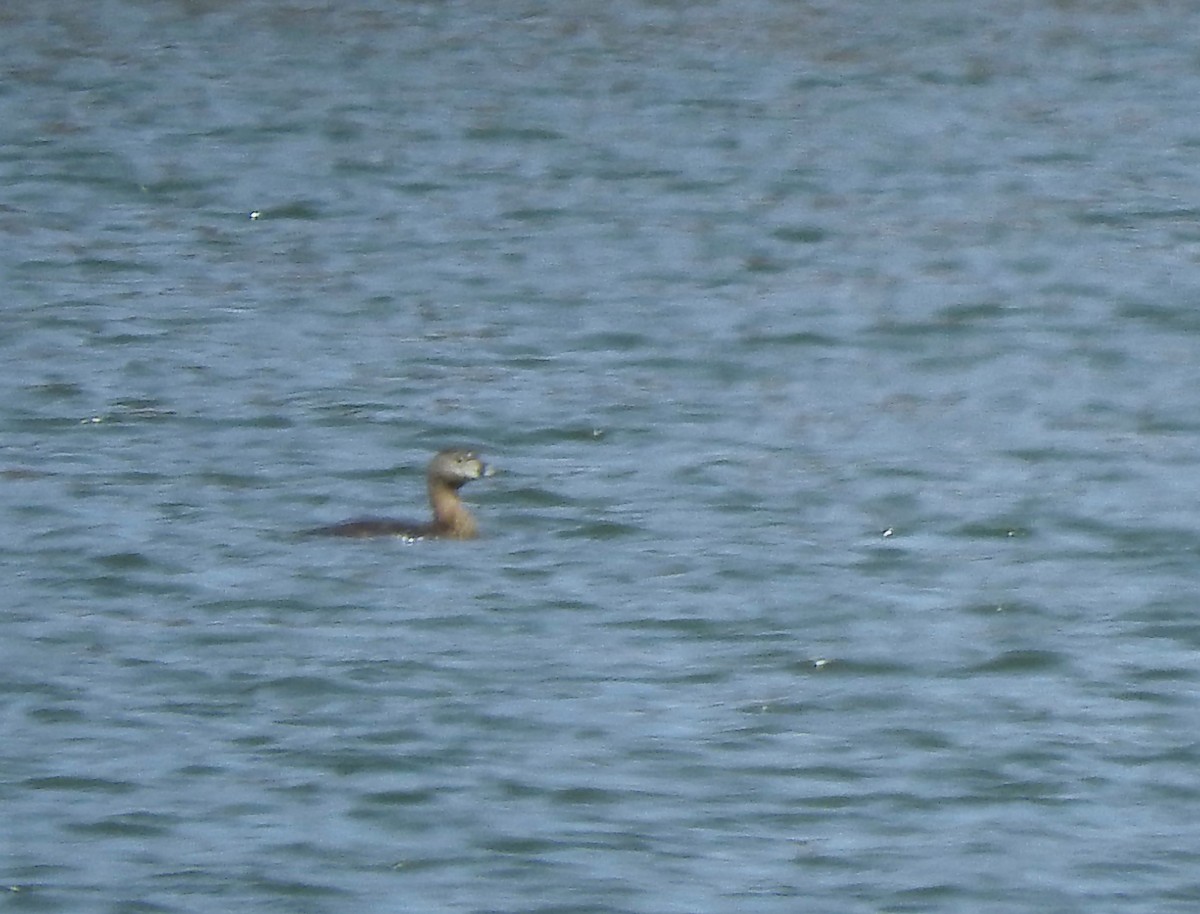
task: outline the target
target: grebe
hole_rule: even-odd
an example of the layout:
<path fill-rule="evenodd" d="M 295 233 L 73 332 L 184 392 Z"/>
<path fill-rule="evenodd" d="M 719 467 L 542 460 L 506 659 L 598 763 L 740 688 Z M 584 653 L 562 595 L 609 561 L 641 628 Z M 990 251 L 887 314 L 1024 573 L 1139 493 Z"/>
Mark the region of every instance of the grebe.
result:
<path fill-rule="evenodd" d="M 390 536 L 408 539 L 439 538 L 462 540 L 472 539 L 478 537 L 478 528 L 475 520 L 459 497 L 458 490 L 468 482 L 493 474 L 493 470 L 485 464 L 472 452 L 464 450 L 443 450 L 432 459 L 427 470 L 427 485 L 433 520 L 426 523 L 374 517 L 359 518 L 309 530 L 309 534 L 359 538 Z"/>

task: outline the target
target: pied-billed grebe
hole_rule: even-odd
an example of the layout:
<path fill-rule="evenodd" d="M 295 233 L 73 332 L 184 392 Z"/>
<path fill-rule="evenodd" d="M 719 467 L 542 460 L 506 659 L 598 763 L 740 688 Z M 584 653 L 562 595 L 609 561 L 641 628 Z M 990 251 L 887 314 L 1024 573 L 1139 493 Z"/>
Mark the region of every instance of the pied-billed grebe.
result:
<path fill-rule="evenodd" d="M 355 519 L 306 531 L 311 534 L 358 538 L 390 536 L 408 539 L 439 538 L 465 540 L 479 536 L 476 522 L 459 497 L 458 490 L 469 481 L 492 475 L 492 469 L 483 463 L 473 452 L 462 450 L 443 450 L 434 457 L 428 466 L 427 475 L 428 496 L 433 513 L 433 520 L 426 523 L 371 517 Z"/>

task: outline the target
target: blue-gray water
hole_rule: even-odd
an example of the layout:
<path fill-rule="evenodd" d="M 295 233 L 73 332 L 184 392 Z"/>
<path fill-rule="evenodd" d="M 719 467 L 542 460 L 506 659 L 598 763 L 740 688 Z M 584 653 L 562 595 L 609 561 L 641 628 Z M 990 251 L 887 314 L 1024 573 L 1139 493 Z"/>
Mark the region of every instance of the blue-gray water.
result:
<path fill-rule="evenodd" d="M 36 912 L 469 912 L 475 914 L 1190 912 L 1200 904 L 1200 402 L 1200 11 L 1173 3 L 911 2 L 360 2 L 317 4 L 50 0 L 0 11 L 0 810 L 0 908 Z M 502 472 L 465 490 L 487 535 L 476 543 L 329 542 L 295 537 L 299 529 L 364 513 L 421 514 L 421 467 L 434 449 L 475 444 Z"/>

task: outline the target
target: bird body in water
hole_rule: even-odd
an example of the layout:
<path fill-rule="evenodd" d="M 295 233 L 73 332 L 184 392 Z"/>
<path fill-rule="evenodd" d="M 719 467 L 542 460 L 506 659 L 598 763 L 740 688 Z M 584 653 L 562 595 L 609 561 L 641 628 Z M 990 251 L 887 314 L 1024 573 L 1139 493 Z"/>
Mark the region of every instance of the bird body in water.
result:
<path fill-rule="evenodd" d="M 309 530 L 309 534 L 353 538 L 361 538 L 389 536 L 412 540 L 428 538 L 438 538 L 462 540 L 473 539 L 478 536 L 478 525 L 459 497 L 459 491 L 467 482 L 492 475 L 493 471 L 474 452 L 463 450 L 442 450 L 432 459 L 427 470 L 427 489 L 434 519 L 424 523 L 387 518 L 369 517 L 355 519 Z"/>

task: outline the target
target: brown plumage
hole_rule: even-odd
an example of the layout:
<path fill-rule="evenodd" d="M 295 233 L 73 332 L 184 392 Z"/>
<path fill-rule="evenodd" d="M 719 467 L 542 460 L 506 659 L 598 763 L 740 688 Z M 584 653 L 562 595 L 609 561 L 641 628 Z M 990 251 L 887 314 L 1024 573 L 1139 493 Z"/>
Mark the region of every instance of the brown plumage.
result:
<path fill-rule="evenodd" d="M 477 522 L 460 499 L 458 492 L 467 482 L 492 474 L 492 469 L 482 462 L 473 452 L 461 450 L 443 450 L 432 459 L 427 470 L 428 495 L 433 514 L 433 520 L 425 523 L 374 517 L 359 518 L 309 530 L 309 534 L 355 538 L 390 536 L 408 539 L 439 538 L 463 540 L 476 538 L 478 534 Z"/>

